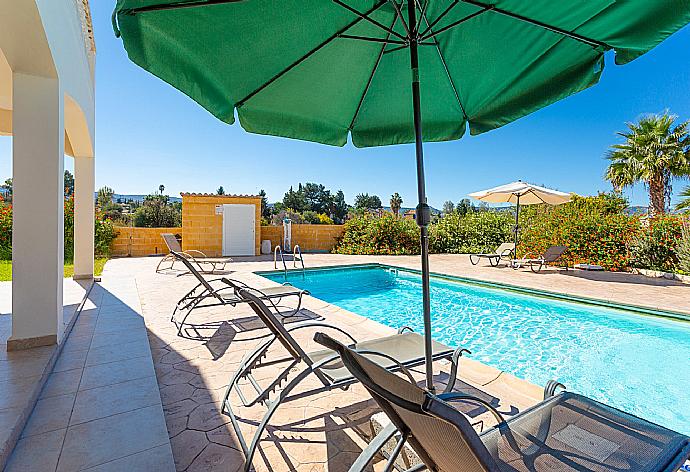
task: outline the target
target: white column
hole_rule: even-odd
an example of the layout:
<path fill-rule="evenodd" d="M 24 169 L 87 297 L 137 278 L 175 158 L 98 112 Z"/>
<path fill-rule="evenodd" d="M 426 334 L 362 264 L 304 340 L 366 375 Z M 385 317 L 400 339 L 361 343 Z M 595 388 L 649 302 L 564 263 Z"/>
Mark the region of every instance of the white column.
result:
<path fill-rule="evenodd" d="M 8 351 L 58 343 L 63 330 L 63 310 L 64 192 L 64 128 L 63 95 L 58 79 L 33 76 L 15 72 L 13 76 L 13 270 L 12 293 L 12 335 L 8 342 Z"/>
<path fill-rule="evenodd" d="M 74 224 L 74 280 L 93 279 L 94 259 L 94 216 L 95 206 L 94 202 L 95 180 L 95 158 L 77 157 L 74 161 L 74 172 L 75 186 L 74 201 L 75 205 Z"/>

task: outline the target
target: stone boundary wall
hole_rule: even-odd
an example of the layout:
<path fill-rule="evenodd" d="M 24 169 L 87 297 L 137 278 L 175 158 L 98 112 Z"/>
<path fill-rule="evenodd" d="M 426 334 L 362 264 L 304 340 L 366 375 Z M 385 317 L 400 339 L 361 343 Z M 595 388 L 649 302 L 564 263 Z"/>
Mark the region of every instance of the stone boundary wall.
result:
<path fill-rule="evenodd" d="M 189 234 L 189 230 L 183 232 L 183 227 L 161 228 L 123 227 L 115 227 L 117 234 L 111 245 L 111 257 L 139 257 L 169 253 L 160 233 L 172 233 L 183 237 L 183 248 L 201 250 L 211 256 L 219 255 L 222 236 L 217 234 L 218 228 L 213 233 L 206 235 L 204 240 L 199 240 L 185 241 L 185 237 Z M 303 252 L 330 252 L 337 240 L 343 233 L 344 225 L 326 225 L 292 224 L 292 244 L 298 244 Z M 270 240 L 272 250 L 277 245 L 282 243 L 283 226 L 260 226 L 260 240 Z M 193 233 L 201 233 L 192 222 Z M 208 231 L 208 227 L 203 228 Z"/>
<path fill-rule="evenodd" d="M 182 227 L 162 228 L 124 227 L 116 227 L 117 236 L 113 241 L 111 245 L 111 255 L 117 257 L 128 256 L 137 257 L 168 253 L 167 247 L 160 233 L 170 233 L 182 235 Z"/>
<path fill-rule="evenodd" d="M 292 224 L 292 245 L 298 244 L 303 252 L 330 252 L 335 245 L 339 237 L 343 234 L 344 229 L 344 225 L 323 225 L 301 224 Z M 261 226 L 261 240 L 270 240 L 272 248 L 282 243 L 283 231 L 283 226 Z"/>

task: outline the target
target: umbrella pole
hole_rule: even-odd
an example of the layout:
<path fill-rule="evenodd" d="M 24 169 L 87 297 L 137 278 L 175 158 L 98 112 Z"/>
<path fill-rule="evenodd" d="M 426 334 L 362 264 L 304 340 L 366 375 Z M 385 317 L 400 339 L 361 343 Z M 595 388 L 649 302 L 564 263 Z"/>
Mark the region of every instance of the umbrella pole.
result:
<path fill-rule="evenodd" d="M 416 155 L 418 198 L 418 205 L 416 209 L 416 221 L 420 229 L 421 262 L 422 272 L 423 306 L 426 376 L 426 386 L 429 391 L 434 391 L 433 380 L 431 322 L 428 240 L 428 225 L 430 221 L 430 209 L 427 203 L 425 185 L 423 150 L 423 142 L 418 57 L 418 47 L 416 33 L 417 29 L 416 12 L 415 8 L 416 2 L 408 1 L 407 5 L 408 13 L 408 29 L 410 37 L 410 62 L 412 77 L 412 92 Z"/>
<path fill-rule="evenodd" d="M 516 259 L 517 257 L 518 234 L 519 227 L 519 223 L 520 201 L 520 196 L 518 193 L 517 198 L 516 214 L 515 218 L 514 237 L 514 242 L 515 248 L 514 250 L 515 254 Z"/>

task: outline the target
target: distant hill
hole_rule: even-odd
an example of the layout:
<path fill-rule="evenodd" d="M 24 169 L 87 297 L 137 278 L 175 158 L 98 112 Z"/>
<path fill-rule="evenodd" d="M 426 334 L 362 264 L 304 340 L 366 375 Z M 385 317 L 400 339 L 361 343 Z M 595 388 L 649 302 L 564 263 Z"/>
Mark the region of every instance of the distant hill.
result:
<path fill-rule="evenodd" d="M 650 209 L 646 206 L 631 206 L 627 208 L 626 207 L 625 212 L 629 215 L 643 215 L 648 213 Z"/>
<path fill-rule="evenodd" d="M 400 212 L 400 214 L 402 214 L 409 210 L 415 210 L 415 207 L 401 207 Z M 431 213 L 435 215 L 441 213 L 441 211 L 433 207 L 431 207 Z M 382 209 L 389 212 L 392 210 L 389 206 L 383 206 Z M 276 203 L 269 203 L 267 204 L 268 208 L 273 208 Z"/>
<path fill-rule="evenodd" d="M 135 195 L 117 194 L 113 194 L 113 202 L 121 202 L 123 203 L 128 201 L 143 202 L 143 201 L 147 195 Z M 172 202 L 181 202 L 183 198 L 179 197 L 169 196 L 169 200 Z M 97 192 L 95 192 L 95 197 L 97 197 Z"/>
<path fill-rule="evenodd" d="M 400 210 L 400 214 L 404 214 L 406 212 L 410 210 L 414 210 L 417 208 L 413 207 L 401 207 Z M 433 207 L 430 207 L 432 215 L 437 215 L 443 213 L 439 210 Z M 383 206 L 382 208 L 386 211 L 391 211 L 391 210 L 390 206 Z"/>

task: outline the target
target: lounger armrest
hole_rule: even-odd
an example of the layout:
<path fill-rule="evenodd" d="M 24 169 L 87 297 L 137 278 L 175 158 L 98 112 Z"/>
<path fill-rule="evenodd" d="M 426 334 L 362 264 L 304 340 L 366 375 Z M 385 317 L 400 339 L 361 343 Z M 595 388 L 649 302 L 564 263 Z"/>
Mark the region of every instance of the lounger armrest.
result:
<path fill-rule="evenodd" d="M 296 326 L 293 326 L 287 329 L 288 332 L 290 332 L 304 328 L 321 327 L 331 329 L 339 332 L 347 336 L 355 345 L 358 341 L 350 334 L 344 330 L 340 328 L 330 324 L 321 322 L 308 322 L 306 323 L 302 323 Z"/>
<path fill-rule="evenodd" d="M 189 250 L 183 251 L 182 254 L 189 255 L 191 256 L 193 254 L 198 254 L 198 257 L 207 258 L 208 256 L 204 255 L 206 254 L 200 251 L 191 249 Z"/>
<path fill-rule="evenodd" d="M 551 379 L 545 384 L 544 391 L 543 399 L 546 400 L 551 397 L 555 396 L 558 389 L 566 390 L 566 386 L 558 381 Z"/>
<path fill-rule="evenodd" d="M 397 365 L 401 372 L 405 374 L 411 384 L 416 385 L 416 381 L 407 367 L 406 367 L 399 361 L 390 355 L 378 351 L 367 349 L 363 349 L 361 350 L 357 349 L 353 349 L 353 351 L 363 355 L 368 358 L 369 355 L 374 356 L 382 357 L 391 361 Z"/>
<path fill-rule="evenodd" d="M 231 279 L 226 277 L 221 278 L 217 280 L 222 280 L 222 282 L 229 286 L 233 288 L 236 288 L 233 286 L 237 286 L 238 288 L 250 290 L 252 288 L 245 284 L 245 283 L 235 279 Z"/>
<path fill-rule="evenodd" d="M 452 392 L 448 393 L 443 393 L 436 396 L 443 401 L 449 403 L 456 402 L 472 402 L 477 403 L 485 407 L 495 417 L 499 424 L 505 424 L 507 422 L 503 415 L 492 405 L 488 402 L 480 398 L 470 395 L 458 392 Z"/>

